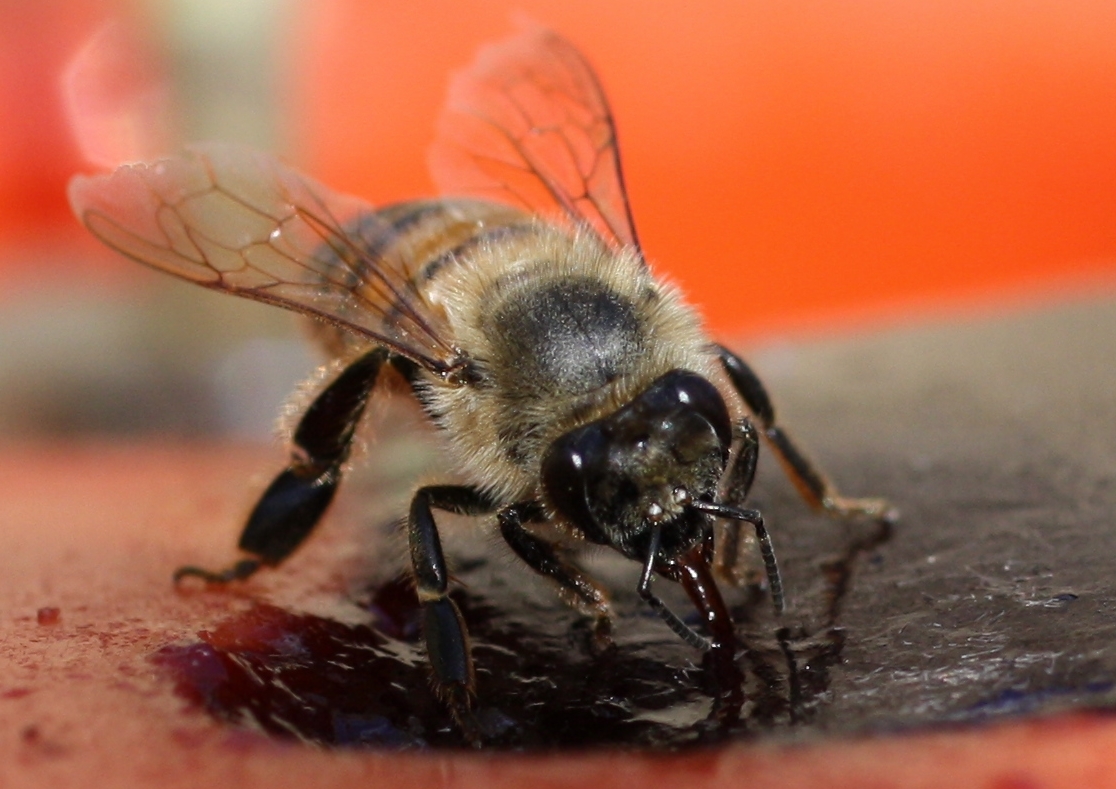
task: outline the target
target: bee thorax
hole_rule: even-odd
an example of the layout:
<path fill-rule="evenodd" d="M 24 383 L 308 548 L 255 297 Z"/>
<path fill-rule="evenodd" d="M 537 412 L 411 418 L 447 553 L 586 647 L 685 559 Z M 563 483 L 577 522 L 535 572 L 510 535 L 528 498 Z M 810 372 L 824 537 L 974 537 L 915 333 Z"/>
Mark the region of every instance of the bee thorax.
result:
<path fill-rule="evenodd" d="M 445 308 L 456 338 L 479 372 L 477 380 L 454 391 L 433 382 L 430 399 L 456 455 L 475 480 L 510 498 L 536 495 L 540 465 L 551 444 L 564 432 L 612 413 L 624 406 L 665 373 L 676 368 L 704 369 L 709 363 L 707 346 L 695 315 L 651 275 L 643 262 L 631 252 L 610 250 L 591 237 L 539 223 L 530 231 L 480 246 L 432 285 Z M 673 509 L 668 494 L 663 508 Z"/>

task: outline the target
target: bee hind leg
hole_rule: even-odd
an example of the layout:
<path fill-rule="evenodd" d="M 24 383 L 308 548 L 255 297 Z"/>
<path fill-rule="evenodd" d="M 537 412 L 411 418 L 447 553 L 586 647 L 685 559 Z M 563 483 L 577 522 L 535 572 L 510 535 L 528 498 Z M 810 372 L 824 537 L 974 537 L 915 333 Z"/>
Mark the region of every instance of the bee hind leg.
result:
<path fill-rule="evenodd" d="M 220 584 L 247 578 L 263 566 L 276 566 L 293 553 L 315 526 L 333 499 L 342 475 L 342 468 L 350 452 L 353 436 L 387 354 L 384 349 L 378 348 L 360 357 L 346 368 L 315 398 L 298 423 L 292 438 L 291 463 L 271 483 L 255 506 L 239 539 L 238 548 L 252 557 L 240 561 L 226 569 L 216 572 L 193 566 L 180 567 L 174 574 L 175 583 L 187 577 L 198 577 L 208 583 Z"/>
<path fill-rule="evenodd" d="M 890 528 L 898 518 L 898 513 L 883 498 L 849 498 L 841 495 L 837 489 L 805 455 L 776 420 L 772 403 L 758 376 L 741 358 L 722 346 L 717 346 L 718 357 L 735 389 L 759 422 L 765 437 L 800 494 L 812 506 L 839 520 L 862 516 L 875 520 L 884 528 Z"/>
<path fill-rule="evenodd" d="M 524 526 L 524 522 L 541 520 L 542 511 L 536 502 L 525 502 L 501 509 L 498 516 L 501 534 L 511 549 L 532 569 L 558 583 L 564 597 L 576 610 L 592 619 L 592 648 L 597 652 L 603 651 L 612 645 L 611 632 L 611 614 L 608 596 L 605 591 L 559 554 L 554 545 L 530 532 Z"/>

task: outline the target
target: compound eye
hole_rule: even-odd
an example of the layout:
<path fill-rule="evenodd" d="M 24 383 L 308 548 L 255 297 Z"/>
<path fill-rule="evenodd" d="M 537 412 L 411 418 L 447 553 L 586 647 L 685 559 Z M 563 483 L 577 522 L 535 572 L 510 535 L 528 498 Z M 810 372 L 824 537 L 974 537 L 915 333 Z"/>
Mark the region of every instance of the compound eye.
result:
<path fill-rule="evenodd" d="M 656 399 L 666 396 L 671 398 L 675 403 L 685 405 L 687 409 L 699 415 L 711 425 L 722 445 L 728 447 L 732 440 L 730 418 L 723 399 L 716 387 L 706 379 L 698 374 L 682 370 L 675 370 L 659 378 L 652 387 L 660 390 L 656 393 Z"/>
<path fill-rule="evenodd" d="M 715 435 L 715 430 L 707 418 L 699 412 L 687 410 L 676 415 L 671 421 L 670 441 L 671 452 L 677 460 L 685 464 L 691 464 L 708 455 L 711 451 L 715 452 L 723 446 L 719 435 Z"/>
<path fill-rule="evenodd" d="M 600 476 L 602 472 L 602 464 L 607 464 L 607 449 L 598 423 L 592 423 L 562 436 L 551 445 L 543 460 L 541 470 L 541 480 L 552 506 L 566 519 L 584 533 L 588 539 L 599 542 L 599 528 L 589 508 L 587 481 Z"/>

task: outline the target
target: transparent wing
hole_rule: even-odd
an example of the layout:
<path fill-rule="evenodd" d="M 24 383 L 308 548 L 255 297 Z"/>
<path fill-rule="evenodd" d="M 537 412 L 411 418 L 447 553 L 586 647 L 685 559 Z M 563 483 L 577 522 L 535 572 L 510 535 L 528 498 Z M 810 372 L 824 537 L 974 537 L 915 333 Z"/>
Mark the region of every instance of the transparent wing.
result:
<path fill-rule="evenodd" d="M 111 173 L 74 177 L 69 186 L 70 205 L 89 230 L 108 246 L 136 260 L 202 286 L 277 305 L 325 320 L 385 345 L 435 371 L 446 372 L 459 361 L 439 310 L 429 304 L 415 286 L 406 259 L 384 258 L 377 250 L 390 248 L 393 229 L 365 202 L 335 193 L 264 154 L 242 146 L 220 144 L 192 146 L 182 155 L 153 162 L 122 166 Z"/>
<path fill-rule="evenodd" d="M 435 180 L 443 193 L 475 196 L 506 203 L 546 216 L 563 218 L 574 226 L 586 224 L 612 246 L 639 246 L 626 195 L 611 112 L 593 70 L 573 45 L 553 32 L 534 25 L 510 39 L 483 48 L 472 65 L 452 80 L 430 159 Z"/>

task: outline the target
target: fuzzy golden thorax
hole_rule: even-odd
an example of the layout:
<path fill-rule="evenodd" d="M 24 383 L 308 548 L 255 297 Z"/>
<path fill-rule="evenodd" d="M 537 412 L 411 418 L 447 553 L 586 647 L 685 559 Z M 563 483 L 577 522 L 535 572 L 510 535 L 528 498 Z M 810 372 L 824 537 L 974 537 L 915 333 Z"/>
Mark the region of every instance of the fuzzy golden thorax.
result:
<path fill-rule="evenodd" d="M 478 376 L 470 386 L 449 386 L 431 377 L 425 385 L 426 402 L 435 420 L 448 433 L 451 450 L 473 482 L 508 501 L 531 497 L 537 492 L 541 457 L 552 442 L 570 429 L 610 413 L 629 402 L 658 377 L 673 369 L 684 369 L 708 376 L 716 372 L 697 314 L 680 300 L 674 289 L 654 277 L 634 250 L 613 251 L 585 232 L 572 233 L 538 221 L 529 231 L 478 246 L 429 285 L 429 298 L 443 308 L 457 344 L 473 363 Z"/>

